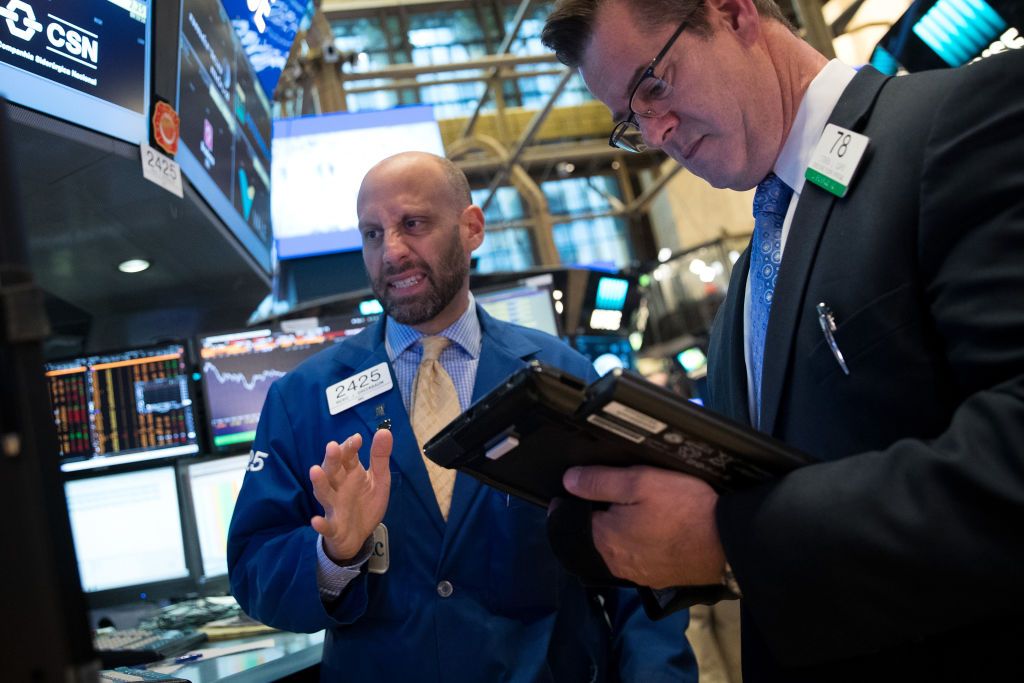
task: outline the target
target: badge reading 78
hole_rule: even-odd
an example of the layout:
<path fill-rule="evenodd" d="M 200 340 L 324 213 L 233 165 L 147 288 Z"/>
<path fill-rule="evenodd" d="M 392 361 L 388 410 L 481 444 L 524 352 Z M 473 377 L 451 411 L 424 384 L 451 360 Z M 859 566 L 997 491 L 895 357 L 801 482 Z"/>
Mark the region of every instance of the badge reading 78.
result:
<path fill-rule="evenodd" d="M 330 414 L 335 415 L 353 406 L 365 401 L 391 389 L 393 384 L 387 362 L 372 367 L 342 380 L 326 388 L 326 396 Z"/>

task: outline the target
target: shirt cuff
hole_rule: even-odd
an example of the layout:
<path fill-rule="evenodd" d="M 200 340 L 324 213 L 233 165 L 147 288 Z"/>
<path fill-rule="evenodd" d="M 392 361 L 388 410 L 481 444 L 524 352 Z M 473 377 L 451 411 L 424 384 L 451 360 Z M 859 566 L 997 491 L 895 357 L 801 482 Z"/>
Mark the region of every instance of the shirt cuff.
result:
<path fill-rule="evenodd" d="M 327 556 L 323 546 L 323 537 L 318 534 L 317 545 L 317 580 L 318 588 L 322 601 L 327 602 L 337 599 L 350 582 L 360 575 L 362 566 L 367 562 L 372 553 L 372 535 L 368 537 L 359 553 L 350 565 L 344 566 L 339 565 Z"/>
<path fill-rule="evenodd" d="M 730 564 L 726 561 L 724 568 L 722 579 L 722 585 L 738 598 L 742 598 L 742 592 L 733 572 Z"/>

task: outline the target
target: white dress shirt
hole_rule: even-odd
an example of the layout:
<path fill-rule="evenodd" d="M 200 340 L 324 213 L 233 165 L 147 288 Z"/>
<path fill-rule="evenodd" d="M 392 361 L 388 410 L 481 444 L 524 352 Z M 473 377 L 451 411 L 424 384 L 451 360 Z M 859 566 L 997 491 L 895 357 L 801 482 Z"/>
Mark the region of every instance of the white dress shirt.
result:
<path fill-rule="evenodd" d="M 783 223 L 781 241 L 783 260 L 780 266 L 780 273 L 785 267 L 784 253 L 790 227 L 805 181 L 804 173 L 810 162 L 814 151 L 835 106 L 856 73 L 853 68 L 834 59 L 827 63 L 810 84 L 800 104 L 791 129 L 773 168 L 774 173 L 794 191 Z M 749 337 L 750 321 L 750 277 L 748 273 L 744 299 L 744 355 L 747 370 L 748 404 L 752 423 L 756 423 L 755 402 L 751 372 L 751 350 Z"/>

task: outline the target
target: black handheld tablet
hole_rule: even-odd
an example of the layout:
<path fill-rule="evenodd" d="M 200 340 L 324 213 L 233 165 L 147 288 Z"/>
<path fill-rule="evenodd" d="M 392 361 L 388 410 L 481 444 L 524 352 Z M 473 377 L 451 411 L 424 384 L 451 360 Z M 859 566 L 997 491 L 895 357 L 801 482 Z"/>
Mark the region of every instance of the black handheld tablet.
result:
<path fill-rule="evenodd" d="M 811 461 L 808 457 L 778 441 L 703 408 L 631 372 L 616 370 L 587 386 L 581 379 L 535 361 L 484 396 L 425 445 L 425 455 L 438 464 L 459 470 L 501 490 L 546 507 L 552 498 L 567 496 L 560 480 L 567 468 L 578 465 L 634 466 L 647 465 L 670 469 L 700 477 L 722 493 L 784 474 Z"/>

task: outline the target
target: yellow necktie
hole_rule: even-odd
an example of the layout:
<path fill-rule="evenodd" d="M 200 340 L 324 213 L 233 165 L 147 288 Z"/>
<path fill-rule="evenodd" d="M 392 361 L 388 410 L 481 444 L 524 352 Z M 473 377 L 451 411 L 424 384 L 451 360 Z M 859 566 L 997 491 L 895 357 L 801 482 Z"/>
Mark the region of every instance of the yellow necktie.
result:
<path fill-rule="evenodd" d="M 411 406 L 411 423 L 422 453 L 422 446 L 461 413 L 458 396 L 452 379 L 438 360 L 441 353 L 449 344 L 449 340 L 442 336 L 428 336 L 421 339 L 424 351 L 414 382 Z M 438 465 L 424 456 L 424 462 L 443 518 L 447 521 L 456 472 Z"/>

